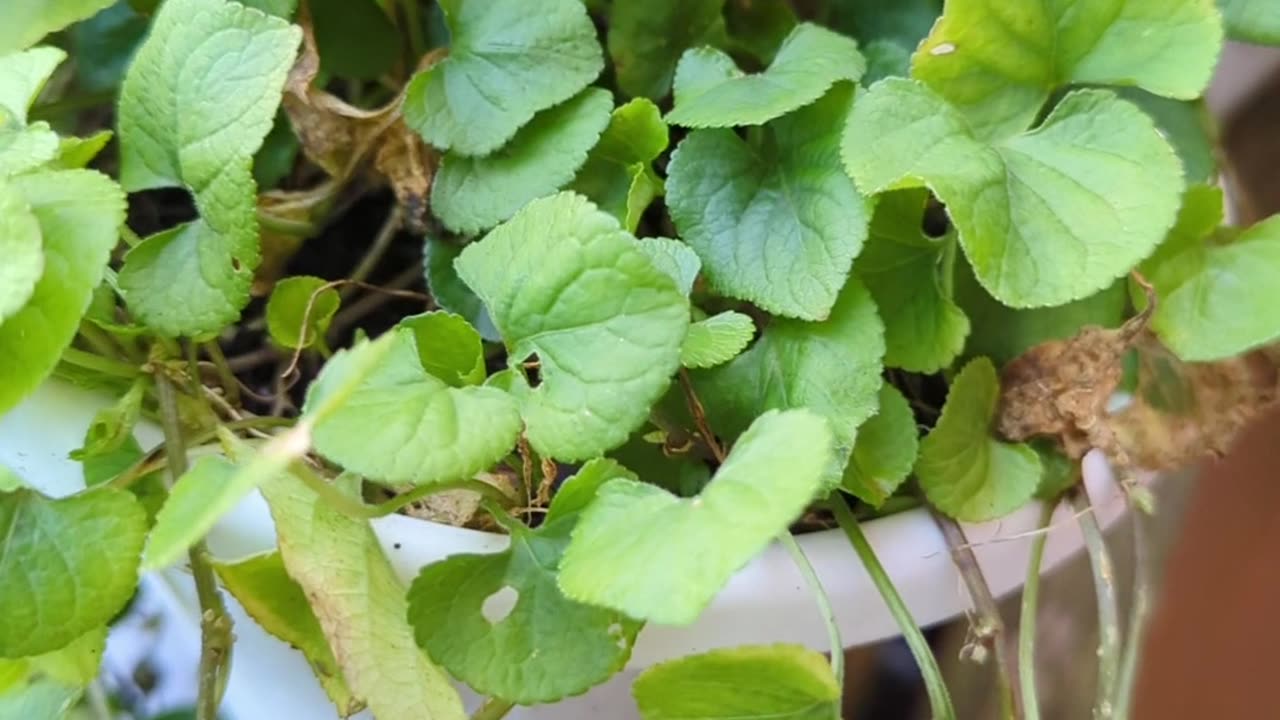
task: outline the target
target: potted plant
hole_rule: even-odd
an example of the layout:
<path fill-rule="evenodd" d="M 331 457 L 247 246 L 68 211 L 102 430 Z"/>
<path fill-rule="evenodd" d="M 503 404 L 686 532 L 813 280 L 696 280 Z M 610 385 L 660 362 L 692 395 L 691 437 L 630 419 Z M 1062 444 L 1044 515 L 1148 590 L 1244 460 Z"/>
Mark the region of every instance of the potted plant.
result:
<path fill-rule="evenodd" d="M 921 666 L 935 717 L 955 716 L 921 628 L 975 603 L 977 646 L 995 656 L 1010 716 L 1037 717 L 1033 648 L 1000 626 L 993 599 L 1026 580 L 1021 638 L 1033 638 L 1036 581 L 1044 563 L 1085 544 L 1094 565 L 1101 621 L 1097 714 L 1126 717 L 1149 600 L 1141 517 L 1153 507 L 1140 470 L 1162 470 L 1226 448 L 1236 430 L 1274 397 L 1279 318 L 1268 312 L 1280 245 L 1280 220 L 1227 228 L 1201 97 L 1228 33 L 1254 40 L 1280 40 L 1263 3 L 1118 1 L 1110 15 L 1057 16 L 1035 3 L 692 2 L 471 0 L 380 2 L 168 0 L 158 3 L 82 0 L 62 10 L 17 11 L 0 35 L 0 225 L 7 258 L 0 272 L 0 484 L 0 708 L 59 717 L 90 685 L 108 626 L 143 578 L 191 576 L 200 631 L 198 719 L 209 719 L 244 686 L 265 630 L 301 650 L 328 702 L 316 712 L 441 719 L 498 717 L 838 717 L 844 646 L 902 632 Z M 1120 511 L 1111 492 L 1136 506 L 1134 614 L 1121 624 L 1101 526 Z M 627 667 L 619 686 L 636 700 L 588 694 Z M 261 699 L 230 708 L 239 718 L 271 715 Z M 315 691 L 285 687 L 286 713 Z M 983 544 L 995 526 L 1024 542 Z"/>

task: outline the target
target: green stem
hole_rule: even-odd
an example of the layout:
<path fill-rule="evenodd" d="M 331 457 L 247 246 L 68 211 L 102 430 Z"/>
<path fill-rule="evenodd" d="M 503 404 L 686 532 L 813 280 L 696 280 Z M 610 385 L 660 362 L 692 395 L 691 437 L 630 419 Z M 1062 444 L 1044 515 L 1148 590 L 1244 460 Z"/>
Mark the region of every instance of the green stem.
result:
<path fill-rule="evenodd" d="M 1040 715 L 1035 677 L 1035 648 L 1040 574 L 1049 528 L 1056 502 L 1046 502 L 1043 508 L 1038 531 L 1032 541 L 1031 552 L 1026 580 L 1021 601 L 1019 625 L 1018 654 L 1019 673 L 1026 720 L 1040 720 Z"/>
<path fill-rule="evenodd" d="M 904 638 L 918 665 L 924 681 L 934 720 L 955 720 L 956 714 L 938 664 L 919 625 L 913 619 L 908 608 L 881 564 L 855 517 L 844 500 L 837 494 L 828 504 L 841 528 L 846 535 L 899 626 Z"/>
<path fill-rule="evenodd" d="M 120 350 L 108 334 L 92 322 L 88 320 L 82 320 L 78 332 L 79 337 L 94 353 L 104 357 L 115 358 L 120 354 Z"/>
<path fill-rule="evenodd" d="M 789 553 L 794 563 L 813 593 L 828 633 L 830 648 L 830 660 L 833 675 L 843 695 L 844 667 L 844 646 L 830 599 L 813 566 L 792 534 L 787 531 L 778 535 L 778 540 Z"/>
<path fill-rule="evenodd" d="M 417 0 L 401 0 L 401 4 L 404 11 L 404 18 L 412 56 L 409 68 L 411 73 L 420 58 L 426 53 L 426 45 L 422 30 L 422 24 Z"/>
<path fill-rule="evenodd" d="M 497 487 L 478 480 L 470 479 L 421 486 L 409 492 L 375 505 L 367 505 L 340 492 L 329 482 L 304 466 L 298 466 L 295 474 L 330 506 L 347 516 L 360 519 L 370 519 L 387 516 L 410 504 L 430 495 L 453 490 L 466 490 L 478 493 L 483 497 L 494 500 L 504 507 L 509 507 L 514 501 Z"/>
<path fill-rule="evenodd" d="M 1101 530 L 1082 484 L 1070 490 L 1067 495 L 1081 529 L 1093 576 L 1099 620 L 1098 675 L 1094 717 L 1100 720 L 1113 717 L 1113 698 L 1116 693 L 1121 647 L 1118 606 L 1114 578 L 1114 567 Z"/>
<path fill-rule="evenodd" d="M 80 350 L 69 346 L 63 352 L 60 359 L 71 365 L 108 375 L 130 379 L 137 377 L 143 373 L 138 367 L 121 361 Z"/>
<path fill-rule="evenodd" d="M 315 235 L 317 231 L 316 225 L 311 222 L 292 220 L 269 212 L 260 208 L 255 212 L 260 228 L 281 234 L 305 238 Z"/>
<path fill-rule="evenodd" d="M 1125 645 L 1120 664 L 1119 675 L 1113 705 L 1116 717 L 1126 719 L 1131 716 L 1133 694 L 1152 603 L 1153 592 L 1146 523 L 1147 515 L 1130 502 L 1133 539 L 1134 585 L 1131 611 L 1126 632 Z"/>
<path fill-rule="evenodd" d="M 211 341 L 203 344 L 204 349 L 212 361 L 219 377 L 220 382 L 226 394 L 227 401 L 234 406 L 240 405 L 240 388 L 239 383 L 230 368 L 226 357 L 217 341 Z"/>
<path fill-rule="evenodd" d="M 499 720 L 507 715 L 514 706 L 513 702 L 494 697 L 487 699 L 481 707 L 471 716 L 471 720 Z"/>
<path fill-rule="evenodd" d="M 202 646 L 199 664 L 196 720 L 216 720 L 229 661 L 232 640 L 231 621 L 217 587 L 217 581 L 208 559 L 206 544 L 202 540 L 193 545 L 189 553 L 189 561 L 201 610 Z M 176 401 L 176 392 L 169 378 L 162 371 L 155 374 L 156 388 L 170 476 L 174 483 L 187 469 L 186 449 Z"/>
<path fill-rule="evenodd" d="M 152 469 L 152 457 L 158 453 L 166 451 L 166 443 L 162 443 L 110 482 L 111 488 L 126 489 L 136 481 L 150 472 L 166 468 L 166 463 Z M 276 417 L 252 417 L 221 424 L 228 430 L 237 431 L 253 429 L 265 429 L 277 427 L 289 427 L 296 423 L 295 419 Z M 201 446 L 217 438 L 217 429 L 212 429 L 193 435 L 187 445 L 193 447 Z"/>

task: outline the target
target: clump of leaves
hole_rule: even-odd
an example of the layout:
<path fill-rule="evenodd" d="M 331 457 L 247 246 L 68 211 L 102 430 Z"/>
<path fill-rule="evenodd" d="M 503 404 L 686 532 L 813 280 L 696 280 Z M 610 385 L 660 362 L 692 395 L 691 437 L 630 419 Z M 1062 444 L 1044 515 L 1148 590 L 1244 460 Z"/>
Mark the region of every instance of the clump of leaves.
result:
<path fill-rule="evenodd" d="M 923 504 L 963 541 L 957 522 L 998 519 L 1035 498 L 1078 497 L 1078 461 L 1098 447 L 1124 470 L 1173 467 L 1228 448 L 1233 435 L 1276 396 L 1280 217 L 1244 229 L 1226 226 L 1201 98 L 1226 35 L 1255 42 L 1280 42 L 1280 11 L 1264 0 L 1116 0 L 1106 13 L 1078 13 L 1029 1 L 812 2 L 503 0 L 162 0 L 71 0 L 7 8 L 0 43 L 0 413 L 16 406 L 52 377 L 115 394 L 76 452 L 88 487 L 65 498 L 42 494 L 43 480 L 0 468 L 0 632 L 0 716 L 61 717 L 93 678 L 106 629 L 145 573 L 188 559 L 204 611 L 199 719 L 215 717 L 233 640 L 218 583 L 264 628 L 302 651 L 338 712 L 455 720 L 466 716 L 451 677 L 488 696 L 477 719 L 582 693 L 623 669 L 645 624 L 691 624 L 742 566 L 776 539 L 807 566 L 790 533 L 841 525 L 907 634 L 925 672 L 935 717 L 954 716 L 923 640 L 854 519 Z M 839 633 L 831 618 L 833 662 L 790 644 L 720 649 L 658 665 L 639 677 L 634 696 L 644 718 L 837 718 L 840 698 Z M 455 555 L 422 568 L 407 589 L 382 550 L 370 520 L 401 510 L 508 535 L 502 553 Z M 202 537 L 245 496 L 259 490 L 271 507 L 280 549 L 264 556 L 211 560 Z M 1105 652 L 1099 708 L 1124 712 L 1131 680 Z M 1004 683 L 1014 715 L 1036 717 L 1034 683 Z M 165 443 L 144 453 L 133 434 L 143 417 L 160 421 Z M 977 594 L 984 584 L 958 544 L 955 556 Z"/>

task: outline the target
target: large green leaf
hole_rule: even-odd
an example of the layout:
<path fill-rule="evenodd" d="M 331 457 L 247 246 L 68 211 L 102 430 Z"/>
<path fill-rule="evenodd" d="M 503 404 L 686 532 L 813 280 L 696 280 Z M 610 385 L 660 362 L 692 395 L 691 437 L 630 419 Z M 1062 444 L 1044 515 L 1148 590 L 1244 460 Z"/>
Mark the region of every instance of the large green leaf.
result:
<path fill-rule="evenodd" d="M 352 694 L 365 700 L 374 716 L 382 718 L 421 718 L 425 720 L 465 720 L 461 701 L 446 675 L 426 658 L 414 642 L 413 632 L 407 621 L 407 605 L 404 590 L 368 523 L 348 517 L 330 507 L 293 475 L 281 472 L 262 485 L 262 490 L 275 521 L 279 547 L 288 574 L 302 587 Z M 355 486 L 338 487 L 342 492 L 355 492 Z"/>
<path fill-rule="evenodd" d="M 652 162 L 667 148 L 669 140 L 668 129 L 657 106 L 647 99 L 637 98 L 615 109 L 608 126 L 580 169 L 571 188 L 589 198 L 604 210 L 614 215 L 628 231 L 634 232 L 644 211 L 663 190 L 662 182 L 652 168 Z"/>
<path fill-rule="evenodd" d="M 425 370 L 412 327 L 396 330 L 391 348 L 346 402 L 338 405 L 328 417 L 315 423 L 314 442 L 317 450 L 343 467 L 374 480 L 394 484 L 427 484 L 464 479 L 486 469 L 512 449 L 522 426 L 516 402 L 503 391 L 489 387 L 456 387 Z M 330 401 L 336 389 L 347 382 L 348 362 L 339 356 L 329 362 L 309 390 L 304 415 L 317 406 Z"/>
<path fill-rule="evenodd" d="M 0 657 L 16 658 L 50 652 L 107 623 L 128 601 L 136 588 L 139 559 L 146 530 L 146 515 L 129 492 L 108 488 L 100 488 L 55 501 L 27 489 L 0 495 L 0 606 Z"/>
<path fill-rule="evenodd" d="M 37 42 L 47 34 L 80 20 L 86 19 L 112 4 L 115 0 L 7 0 L 4 9 L 4 22 L 0 24 L 0 54 L 25 48 Z"/>
<path fill-rule="evenodd" d="M 9 188 L 23 199 L 38 222 L 43 240 L 44 270 L 24 306 L 0 322 L 0 413 L 6 412 L 50 375 L 63 351 L 71 343 L 102 275 L 126 214 L 123 194 L 115 183 L 95 171 L 67 170 L 24 174 L 9 180 Z"/>
<path fill-rule="evenodd" d="M 614 479 L 605 484 L 579 521 L 560 565 L 559 585 L 568 597 L 585 603 L 616 609 L 631 617 L 664 624 L 683 625 L 693 622 L 729 579 L 798 516 L 819 491 L 832 451 L 831 433 L 824 419 L 806 410 L 767 411 L 744 433 L 707 487 L 695 498 L 680 498 L 656 486 L 625 479 Z"/>
<path fill-rule="evenodd" d="M 659 271 L 615 220 L 578 195 L 564 193 L 532 202 L 511 219 L 465 249 L 455 263 L 460 277 L 483 299 L 507 345 L 512 369 L 511 390 L 520 404 L 530 443 L 541 455 L 569 461 L 590 458 L 620 444 L 646 419 L 650 406 L 663 394 L 679 364 L 679 351 L 689 323 L 688 301 L 671 278 Z M 534 386 L 526 379 L 522 363 L 537 357 L 540 381 Z"/>
<path fill-rule="evenodd" d="M 670 213 L 682 237 L 699 253 L 708 282 L 723 294 L 750 301 L 771 312 L 815 321 L 827 316 L 867 235 L 868 211 L 858 191 L 841 170 L 839 156 L 839 125 L 852 101 L 853 85 L 842 82 L 818 103 L 766 125 L 758 142 L 746 141 L 729 129 L 693 131 L 677 148 L 670 163 L 666 198 Z"/>
<path fill-rule="evenodd" d="M 894 493 L 911 472 L 916 460 L 919 443 L 919 433 L 914 415 L 908 402 L 899 390 L 886 382 L 879 391 L 878 412 L 861 426 L 850 458 L 841 482 L 843 488 L 873 506 L 880 506 Z"/>
<path fill-rule="evenodd" d="M 884 351 L 883 327 L 870 296 L 857 280 L 849 281 L 827 320 L 815 323 L 774 318 L 753 347 L 726 365 L 693 375 L 715 432 L 730 439 L 738 435 L 766 410 L 806 408 L 828 419 L 834 440 L 834 451 L 823 479 L 832 487 L 839 479 L 852 450 L 858 427 L 876 412 Z"/>
<path fill-rule="evenodd" d="M 414 77 L 407 90 L 404 111 L 406 122 L 434 147 L 466 155 L 485 155 L 505 144 L 535 113 L 569 99 L 594 79 L 603 68 L 603 56 L 594 27 L 580 0 L 544 0 L 535 4 L 521 0 L 440 0 L 452 38 L 447 57 Z"/>
<path fill-rule="evenodd" d="M 942 98 L 917 82 L 892 77 L 878 83 L 853 106 L 842 147 L 845 165 L 864 193 L 921 185 L 929 187 L 944 203 L 978 279 L 996 299 L 1013 308 L 1058 305 L 1092 294 L 1111 284 L 1153 251 L 1175 219 L 1183 184 L 1178 158 L 1145 114 L 1107 91 L 1085 90 L 1069 93 L 1036 130 L 988 145 L 974 137 L 964 119 Z"/>
<path fill-rule="evenodd" d="M 1158 304 L 1150 325 L 1163 342 L 1181 358 L 1195 363 L 1234 356 L 1280 338 L 1280 319 L 1275 310 L 1280 300 L 1280 214 L 1246 229 L 1225 228 L 1215 233 L 1222 218 L 1222 194 L 1218 188 L 1194 187 L 1188 193 L 1178 223 L 1168 240 L 1142 267 L 1147 279 L 1155 286 Z M 1134 299 L 1145 305 L 1139 292 Z"/>
<path fill-rule="evenodd" d="M 280 552 L 272 551 L 233 562 L 215 562 L 214 567 L 223 585 L 262 628 L 300 651 L 306 659 L 326 693 L 334 703 L 341 717 L 347 717 L 362 709 L 364 703 L 353 695 L 347 686 L 332 650 L 302 588 L 287 573 Z"/>
<path fill-rule="evenodd" d="M 1187 183 L 1214 183 L 1218 172 L 1216 156 L 1215 121 L 1203 100 L 1186 101 L 1167 98 L 1136 88 L 1121 88 L 1116 91 L 1118 96 L 1135 104 L 1151 117 L 1161 132 L 1170 143 L 1181 161 Z"/>
<path fill-rule="evenodd" d="M 812 103 L 822 97 L 832 85 L 841 80 L 858 81 L 865 69 L 865 64 L 854 40 L 817 25 L 802 22 L 783 42 L 769 67 L 760 74 L 744 75 L 726 53 L 707 47 L 687 51 L 680 60 L 674 79 L 675 105 L 666 118 L 670 124 L 699 128 L 726 128 L 742 125 L 759 125 Z"/>
<path fill-rule="evenodd" d="M 63 718 L 67 709 L 81 696 L 83 689 L 97 678 L 106 642 L 107 628 L 103 626 L 92 630 L 59 649 L 39 655 L 17 659 L 0 659 L 0 720 L 38 720 Z"/>
<path fill-rule="evenodd" d="M 1267 45 L 1280 45 L 1280 6 L 1268 0 L 1216 0 L 1223 15 L 1226 32 L 1232 39 Z"/>
<path fill-rule="evenodd" d="M 0 265 L 0 324 L 20 309 L 30 299 L 44 270 L 43 240 L 39 223 L 22 194 L 0 179 L 0 257 L 4 257 L 4 263 Z"/>
<path fill-rule="evenodd" d="M 724 30 L 721 12 L 726 0 L 651 0 L 647 2 L 624 2 L 615 4 L 610 15 L 607 45 L 615 70 L 619 88 L 628 95 L 660 99 L 669 92 L 679 57 L 685 50 L 706 43 L 712 43 Z"/>
<path fill-rule="evenodd" d="M 1001 0 L 949 0 L 942 17 L 913 56 L 912 74 L 958 107 L 978 137 L 997 138 L 1018 134 L 1029 126 L 1056 87 L 1090 83 L 1138 86 L 1160 95 L 1182 99 L 1198 98 L 1208 83 L 1222 46 L 1222 21 L 1210 0 L 1084 0 L 1080 2 L 1005 2 Z"/>
<path fill-rule="evenodd" d="M 63 51 L 52 47 L 39 47 L 29 50 L 0 56 L 0 177 L 28 170 L 48 161 L 56 155 L 58 148 L 58 137 L 46 122 L 27 123 L 27 111 L 55 69 L 67 55 Z"/>
<path fill-rule="evenodd" d="M 531 200 L 553 193 L 572 180 L 609 122 L 612 101 L 609 92 L 598 88 L 589 88 L 564 103 L 540 112 L 497 152 L 483 157 L 471 157 L 452 152 L 446 153 L 432 185 L 431 198 L 432 210 L 448 228 L 464 234 L 474 234 L 506 220 Z"/>
<path fill-rule="evenodd" d="M 259 261 L 256 213 L 256 187 L 251 173 L 252 158 L 272 126 L 285 80 L 302 32 L 281 19 L 225 0 L 167 0 L 156 15 L 150 35 L 138 51 L 123 84 L 119 106 L 122 184 L 131 191 L 162 187 L 185 187 L 193 193 L 201 218 L 150 237 L 128 254 L 119 281 L 129 306 L 142 321 L 165 336 L 211 334 L 233 320 L 248 301 L 253 272 Z M 227 64 L 233 62 L 236 72 L 227 72 Z"/>
<path fill-rule="evenodd" d="M 634 477 L 611 460 L 593 460 L 563 484 L 544 523 L 533 531 L 515 520 L 499 519 L 511 532 L 511 548 L 498 554 L 457 554 L 423 569 L 409 591 L 409 618 L 420 644 L 436 662 L 477 691 L 523 704 L 552 702 L 585 691 L 620 670 L 629 657 L 639 624 L 612 610 L 582 604 L 564 597 L 556 582 L 556 571 L 581 507 L 566 506 L 588 502 L 602 483 L 617 477 Z"/>
<path fill-rule="evenodd" d="M 915 471 L 921 488 L 930 502 L 947 515 L 962 521 L 977 522 L 999 518 L 1013 511 L 1032 498 L 1038 487 L 1042 468 L 1036 452 L 1029 445 L 1000 442 L 992 436 L 991 426 L 997 409 L 1000 387 L 994 366 L 987 358 L 980 358 L 970 362 L 954 379 L 939 421 L 921 443 Z"/>
<path fill-rule="evenodd" d="M 925 236 L 922 226 L 928 195 L 924 190 L 906 190 L 886 193 L 878 197 L 867 244 L 855 263 L 854 270 L 870 290 L 885 324 L 886 365 L 915 372 L 932 373 L 949 365 L 961 351 L 970 329 L 969 320 L 950 296 L 948 275 L 954 270 L 946 261 L 949 252 L 954 256 L 954 236 L 935 239 Z"/>
<path fill-rule="evenodd" d="M 833 676 L 829 662 L 819 653 L 801 646 L 780 644 L 769 646 L 747 646 L 719 649 L 658 664 L 640 675 L 632 688 L 643 720 L 839 720 L 840 682 Z"/>

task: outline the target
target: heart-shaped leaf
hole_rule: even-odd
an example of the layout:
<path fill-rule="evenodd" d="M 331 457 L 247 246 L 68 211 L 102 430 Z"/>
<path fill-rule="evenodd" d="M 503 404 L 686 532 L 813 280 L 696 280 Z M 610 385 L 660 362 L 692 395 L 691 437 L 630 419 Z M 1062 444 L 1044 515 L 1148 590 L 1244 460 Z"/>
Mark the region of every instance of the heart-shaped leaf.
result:
<path fill-rule="evenodd" d="M 51 47 L 39 47 L 26 51 L 5 55 L 0 50 L 0 177 L 25 171 L 49 161 L 57 154 L 59 142 L 57 135 L 46 122 L 27 123 L 28 109 L 55 69 L 67 55 L 62 50 Z M 7 10 L 6 23 L 11 22 L 12 13 Z"/>
<path fill-rule="evenodd" d="M 689 332 L 681 349 L 681 364 L 689 368 L 710 368 L 727 362 L 738 356 L 749 344 L 755 333 L 755 325 L 749 316 L 733 311 L 726 311 L 689 325 Z"/>
<path fill-rule="evenodd" d="M 615 109 L 608 126 L 571 185 L 572 189 L 586 196 L 603 209 L 617 217 L 627 231 L 634 232 L 644 211 L 655 198 L 663 192 L 663 184 L 652 168 L 652 163 L 667 147 L 669 140 L 667 125 L 663 122 L 660 110 L 649 99 L 637 98 Z"/>
<path fill-rule="evenodd" d="M 893 385 L 883 383 L 878 398 L 878 412 L 860 426 L 853 450 L 841 482 L 842 487 L 865 502 L 878 507 L 886 501 L 909 475 L 916 461 L 919 444 L 919 434 L 914 414 L 906 398 Z"/>
<path fill-rule="evenodd" d="M 334 316 L 339 308 L 341 301 L 337 291 L 331 287 L 325 289 L 327 282 L 320 278 L 309 276 L 295 276 L 282 279 L 276 284 L 267 304 L 266 317 L 268 331 L 274 341 L 284 348 L 309 347 L 319 342 L 323 348 L 327 346 L 324 337 Z"/>

